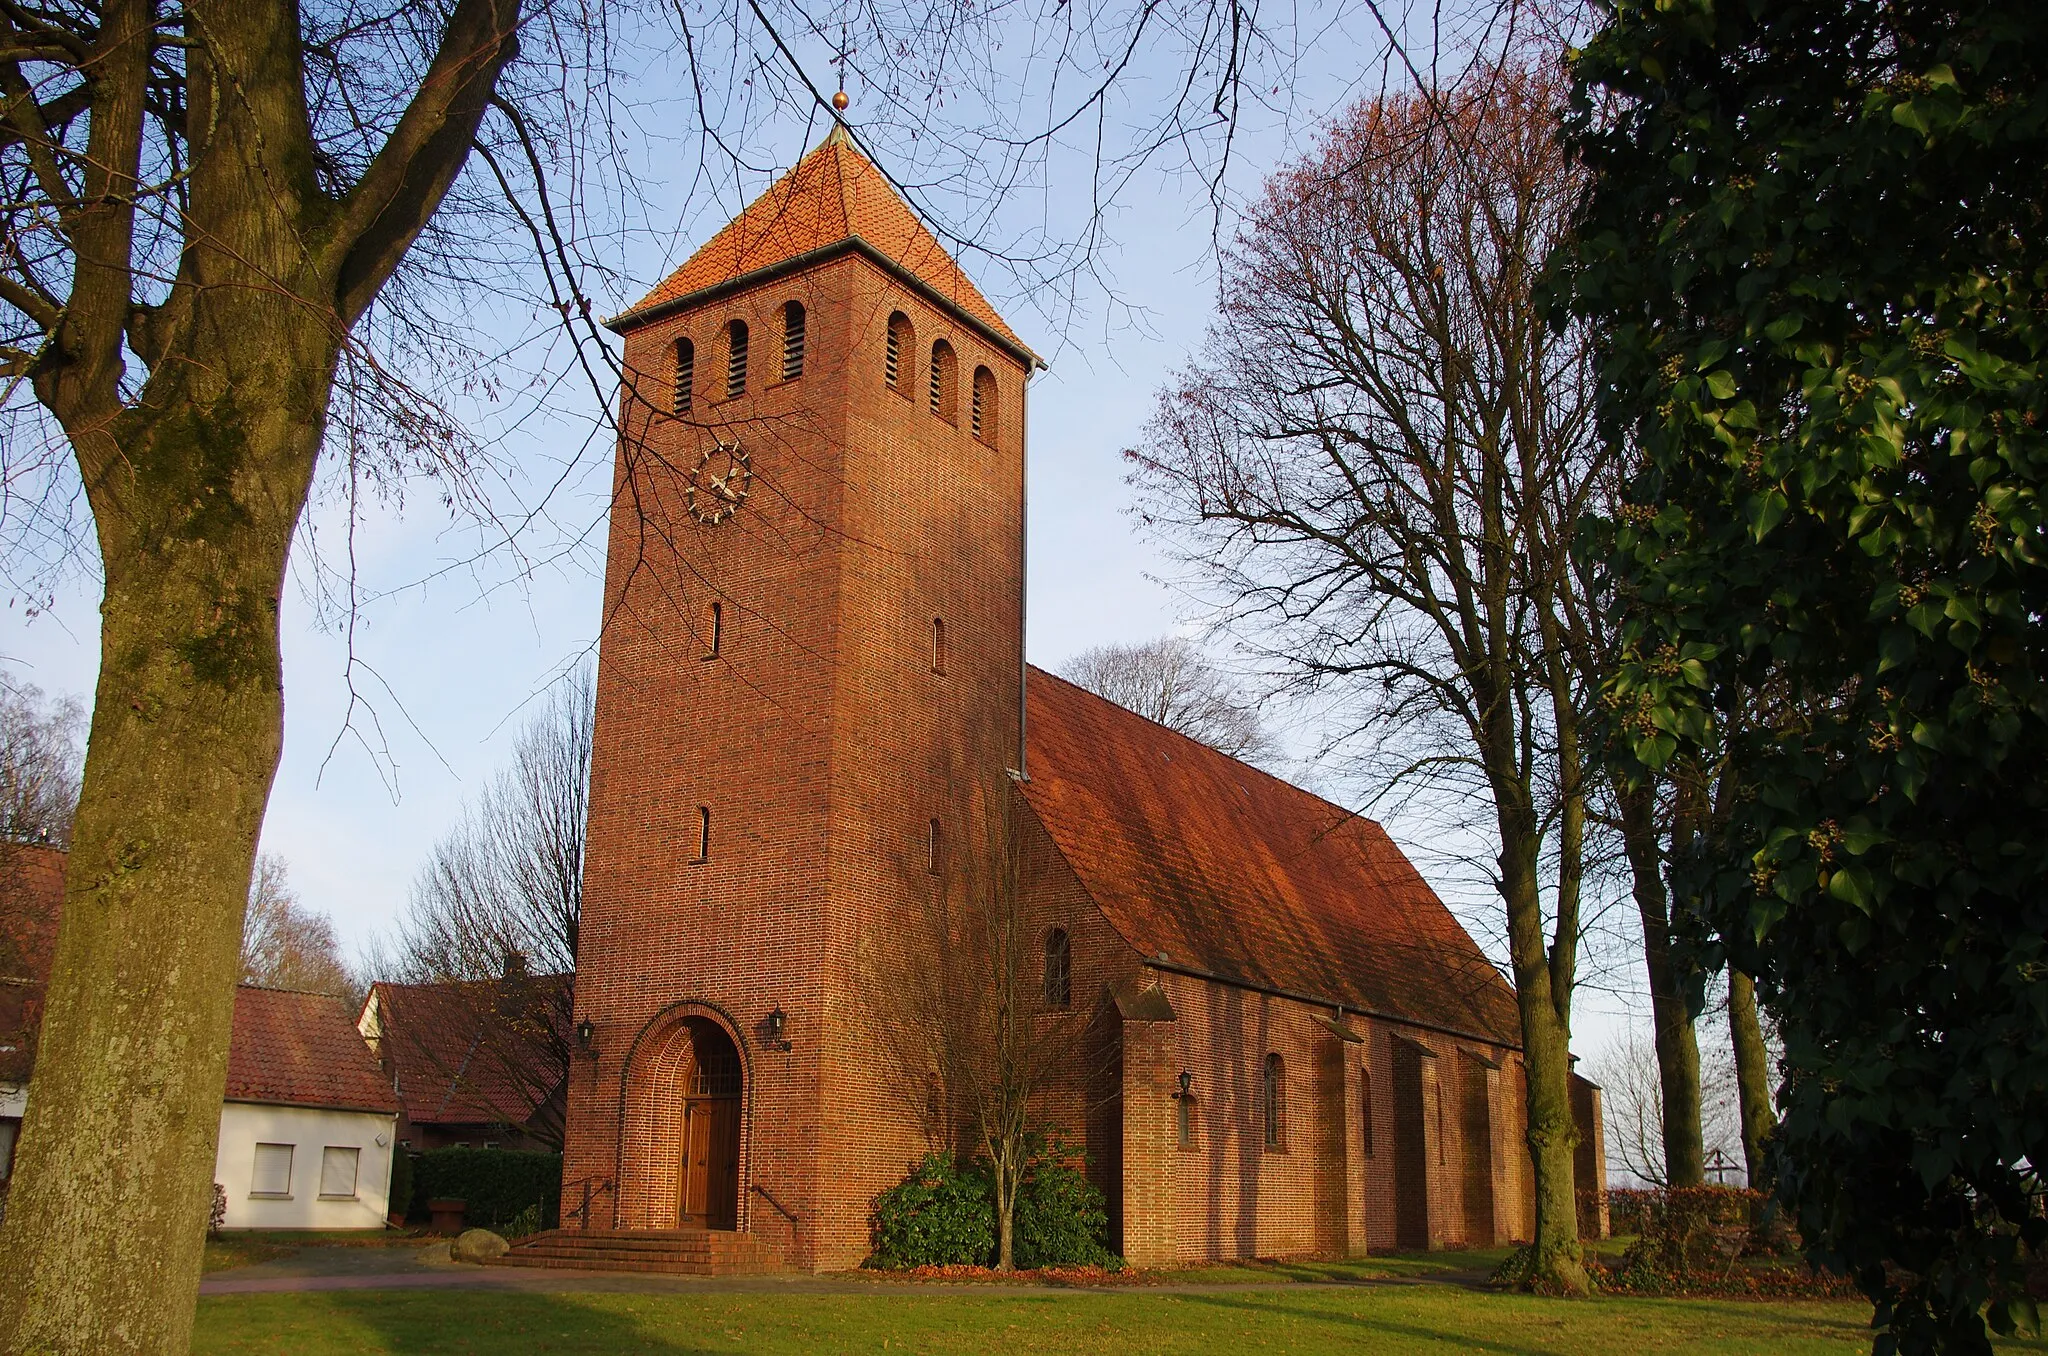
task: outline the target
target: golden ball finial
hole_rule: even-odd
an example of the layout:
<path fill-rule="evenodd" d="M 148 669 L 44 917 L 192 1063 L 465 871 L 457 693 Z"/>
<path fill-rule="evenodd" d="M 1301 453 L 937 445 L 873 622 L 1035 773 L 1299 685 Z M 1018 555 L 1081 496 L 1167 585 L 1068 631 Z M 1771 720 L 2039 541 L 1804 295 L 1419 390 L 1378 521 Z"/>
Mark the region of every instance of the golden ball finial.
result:
<path fill-rule="evenodd" d="M 836 92 L 832 98 L 833 108 L 843 112 L 849 105 L 851 99 L 843 89 Z"/>

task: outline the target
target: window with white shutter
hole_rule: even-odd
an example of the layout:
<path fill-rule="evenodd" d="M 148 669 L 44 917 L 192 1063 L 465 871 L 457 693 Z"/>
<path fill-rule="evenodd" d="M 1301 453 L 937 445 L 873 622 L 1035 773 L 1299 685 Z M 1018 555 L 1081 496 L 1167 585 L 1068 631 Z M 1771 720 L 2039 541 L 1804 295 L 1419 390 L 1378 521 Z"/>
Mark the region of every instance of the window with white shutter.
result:
<path fill-rule="evenodd" d="M 255 1147 L 254 1169 L 250 1195 L 264 1197 L 289 1197 L 294 1146 L 290 1144 L 258 1143 Z"/>
<path fill-rule="evenodd" d="M 354 1198 L 356 1193 L 360 1149 L 355 1147 L 328 1146 L 323 1149 L 320 1191 L 322 1197 Z"/>

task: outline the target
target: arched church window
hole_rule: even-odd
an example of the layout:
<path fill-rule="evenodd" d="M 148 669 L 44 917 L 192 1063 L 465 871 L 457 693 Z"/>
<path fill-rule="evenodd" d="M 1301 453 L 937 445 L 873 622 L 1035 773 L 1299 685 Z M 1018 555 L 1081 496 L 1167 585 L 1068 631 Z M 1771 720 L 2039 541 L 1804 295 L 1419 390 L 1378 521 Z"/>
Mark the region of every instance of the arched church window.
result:
<path fill-rule="evenodd" d="M 930 366 L 930 406 L 932 413 L 949 421 L 953 421 L 957 390 L 957 364 L 953 348 L 944 340 L 937 340 L 932 347 Z"/>
<path fill-rule="evenodd" d="M 747 378 L 749 335 L 748 328 L 744 321 L 736 319 L 729 322 L 727 329 L 728 349 L 728 365 L 726 379 L 726 397 L 731 398 L 743 394 L 747 388 Z"/>
<path fill-rule="evenodd" d="M 977 366 L 973 375 L 971 417 L 972 433 L 976 438 L 992 444 L 996 436 L 997 395 L 995 378 L 987 366 Z"/>
<path fill-rule="evenodd" d="M 1362 1113 L 1362 1150 L 1365 1157 L 1374 1156 L 1374 1132 L 1371 1072 L 1368 1066 L 1361 1065 L 1360 1078 Z"/>
<path fill-rule="evenodd" d="M 907 315 L 899 311 L 891 314 L 887 329 L 885 373 L 887 387 L 909 396 L 913 373 L 911 371 L 915 349 L 915 331 Z"/>
<path fill-rule="evenodd" d="M 806 312 L 802 304 L 792 299 L 783 307 L 783 340 L 782 379 L 786 381 L 801 378 L 804 368 L 806 333 Z"/>
<path fill-rule="evenodd" d="M 689 413 L 693 404 L 694 370 L 695 359 L 693 342 L 687 338 L 677 339 L 675 347 L 673 399 L 672 408 L 675 414 Z"/>
<path fill-rule="evenodd" d="M 1062 928 L 1053 928 L 1045 934 L 1042 997 L 1047 1008 L 1064 1010 L 1071 1005 L 1071 959 L 1069 934 Z"/>
<path fill-rule="evenodd" d="M 1268 1149 L 1278 1149 L 1284 1146 L 1284 1064 L 1279 1053 L 1268 1053 L 1264 1060 L 1261 1093 L 1261 1099 L 1264 1122 L 1264 1143 Z"/>

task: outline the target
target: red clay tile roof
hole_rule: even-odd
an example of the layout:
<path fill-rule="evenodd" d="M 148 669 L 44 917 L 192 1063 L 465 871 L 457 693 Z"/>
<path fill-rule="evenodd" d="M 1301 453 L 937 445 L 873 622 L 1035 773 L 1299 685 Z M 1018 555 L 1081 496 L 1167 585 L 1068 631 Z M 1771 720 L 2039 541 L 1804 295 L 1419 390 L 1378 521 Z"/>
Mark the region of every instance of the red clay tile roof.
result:
<path fill-rule="evenodd" d="M 425 1124 L 525 1126 L 567 1076 L 560 1052 L 567 1050 L 567 1031 L 550 1033 L 535 1024 L 558 1023 L 568 1004 L 554 999 L 566 994 L 573 976 L 541 975 L 515 980 L 402 984 L 379 981 L 365 1003 L 376 1005 L 380 1056 L 395 1074 L 408 1121 Z M 507 985 L 525 985 L 528 992 L 507 994 Z M 502 1009 L 513 1014 L 510 1021 L 499 1015 Z"/>
<path fill-rule="evenodd" d="M 1123 938 L 1147 959 L 1164 955 L 1171 965 L 1520 1047 L 1519 1022 L 1512 990 L 1380 826 L 1035 668 L 1027 681 L 1029 778 L 1022 793 L 1083 886 Z"/>
<path fill-rule="evenodd" d="M 347 1001 L 336 996 L 242 985 L 236 991 L 225 1100 L 394 1113 L 400 1108 L 388 1076 L 381 1070 L 353 1022 Z"/>
<path fill-rule="evenodd" d="M 29 1079 L 61 910 L 66 855 L 61 849 L 0 843 L 0 1081 L 19 1082 Z"/>
<path fill-rule="evenodd" d="M 1025 354 L 1026 348 L 879 171 L 838 128 L 643 299 L 611 323 L 630 327 L 642 314 L 679 299 L 847 240 L 859 240 L 927 286 L 943 299 Z"/>

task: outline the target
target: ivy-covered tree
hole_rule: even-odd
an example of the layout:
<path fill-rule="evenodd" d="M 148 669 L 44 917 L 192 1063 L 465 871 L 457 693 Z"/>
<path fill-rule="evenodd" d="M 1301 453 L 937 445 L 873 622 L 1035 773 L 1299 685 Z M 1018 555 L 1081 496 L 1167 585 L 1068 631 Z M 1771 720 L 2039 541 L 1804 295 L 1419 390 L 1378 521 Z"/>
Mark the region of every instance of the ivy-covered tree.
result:
<path fill-rule="evenodd" d="M 2041 494 L 2048 475 L 2048 221 L 2048 9 L 2017 1 L 1616 0 L 1579 60 L 1572 138 L 1595 179 L 1580 213 L 1572 281 L 1575 309 L 1601 327 L 1600 377 L 1606 437 L 1639 451 L 1643 468 L 1614 527 L 1612 563 L 1628 606 L 1628 660 L 1607 693 L 1629 748 L 1650 769 L 1702 751 L 1738 778 L 1725 823 L 1688 886 L 1732 962 L 1753 976 L 1786 1044 L 1775 1183 L 1813 1249 L 1853 1272 L 1878 1306 L 1878 1351 L 1989 1352 L 1987 1334 L 2031 1317 L 2017 1285 L 2024 1245 L 2048 1245 L 2037 1170 L 2048 1158 L 2048 642 L 2048 555 Z M 1729 720 L 1742 691 L 1782 693 L 1762 719 Z"/>

